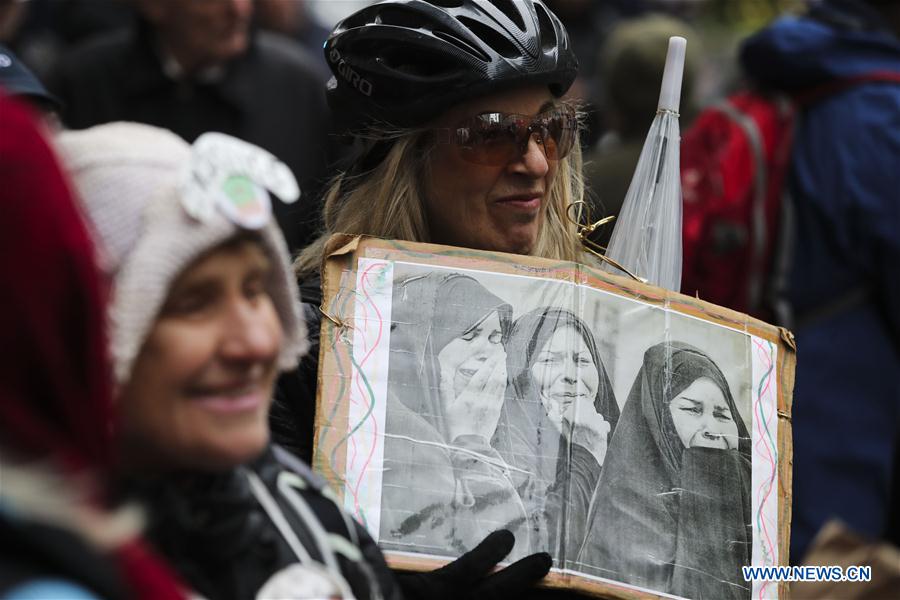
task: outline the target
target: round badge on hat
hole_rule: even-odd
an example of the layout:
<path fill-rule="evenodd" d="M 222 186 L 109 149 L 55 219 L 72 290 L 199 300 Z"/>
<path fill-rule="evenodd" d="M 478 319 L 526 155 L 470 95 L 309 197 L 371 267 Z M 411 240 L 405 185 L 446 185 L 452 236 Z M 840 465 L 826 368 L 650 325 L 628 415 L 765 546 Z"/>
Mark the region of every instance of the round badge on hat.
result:
<path fill-rule="evenodd" d="M 228 177 L 222 182 L 218 197 L 219 206 L 228 218 L 236 224 L 248 229 L 257 229 L 263 227 L 271 217 L 272 211 L 270 199 L 266 190 L 244 175 L 233 175 Z"/>
<path fill-rule="evenodd" d="M 0 53 L 0 68 L 7 68 L 11 66 L 13 62 L 10 56 L 4 53 Z"/>

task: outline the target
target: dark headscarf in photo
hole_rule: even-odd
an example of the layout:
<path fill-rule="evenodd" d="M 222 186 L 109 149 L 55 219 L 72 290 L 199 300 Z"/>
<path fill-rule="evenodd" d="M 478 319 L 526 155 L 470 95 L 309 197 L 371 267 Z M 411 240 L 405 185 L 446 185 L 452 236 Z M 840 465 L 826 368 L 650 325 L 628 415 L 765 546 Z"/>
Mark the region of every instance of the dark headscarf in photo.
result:
<path fill-rule="evenodd" d="M 463 435 L 451 440 L 441 396 L 441 367 L 438 356 L 446 346 L 472 329 L 494 313 L 498 314 L 503 344 L 510 329 L 511 307 L 470 276 L 436 271 L 425 275 L 408 277 L 394 284 L 392 303 L 389 378 L 385 433 L 380 546 L 395 550 L 414 550 L 439 555 L 456 556 L 474 548 L 486 533 L 498 529 L 509 529 L 516 536 L 516 545 L 508 559 L 525 555 L 531 546 L 525 507 L 510 478 L 510 468 L 497 451 L 490 446 L 490 435 Z M 501 388 L 496 399 L 498 410 L 503 399 Z"/>
<path fill-rule="evenodd" d="M 610 445 L 601 478 L 593 500 L 585 540 L 577 562 L 589 573 L 658 591 L 692 597 L 747 598 L 750 594 L 739 567 L 750 563 L 750 437 L 725 378 L 718 366 L 703 351 L 681 342 L 664 342 L 648 349 Z M 738 449 L 685 448 L 675 428 L 668 404 L 700 377 L 711 379 L 722 392 L 739 433 Z"/>
<path fill-rule="evenodd" d="M 473 278 L 457 273 L 432 272 L 426 275 L 409 277 L 395 285 L 392 306 L 389 379 L 393 393 L 412 412 L 421 416 L 440 433 L 446 437 L 440 397 L 440 367 L 437 356 L 446 345 L 463 335 L 493 313 L 497 311 L 505 344 L 510 328 L 512 310 L 510 305 L 491 293 Z"/>
<path fill-rule="evenodd" d="M 557 330 L 569 327 L 584 340 L 598 374 L 598 383 L 593 402 L 594 410 L 610 424 L 610 437 L 619 419 L 619 409 L 612 386 L 592 333 L 580 318 L 570 311 L 554 307 L 542 307 L 525 314 L 516 320 L 507 345 L 510 384 L 497 432 L 494 438 L 494 447 L 512 464 L 521 469 L 512 474 L 520 489 L 527 485 L 531 488 L 523 496 L 532 496 L 533 509 L 545 513 L 538 525 L 548 529 L 548 547 L 557 558 L 562 553 L 556 546 L 564 524 L 570 541 L 567 545 L 577 551 L 583 538 L 588 505 L 600 472 L 600 466 L 587 450 L 571 445 L 565 435 L 558 433 L 541 402 L 539 384 L 532 375 L 532 369 L 539 354 Z M 529 472 L 527 482 L 522 471 Z"/>
<path fill-rule="evenodd" d="M 550 307 L 534 309 L 516 320 L 508 342 L 508 372 L 510 387 L 501 422 L 507 429 L 495 436 L 498 449 L 503 448 L 501 452 L 512 450 L 515 463 L 524 462 L 534 466 L 535 457 L 539 459 L 536 473 L 538 478 L 553 483 L 557 470 L 558 449 L 566 445 L 563 436 L 557 433 L 549 419 L 539 397 L 540 391 L 531 373 L 538 354 L 558 329 L 570 327 L 585 341 L 598 372 L 599 381 L 594 400 L 594 408 L 610 425 L 613 432 L 620 416 L 611 383 L 591 332 L 581 320 L 568 310 Z"/>

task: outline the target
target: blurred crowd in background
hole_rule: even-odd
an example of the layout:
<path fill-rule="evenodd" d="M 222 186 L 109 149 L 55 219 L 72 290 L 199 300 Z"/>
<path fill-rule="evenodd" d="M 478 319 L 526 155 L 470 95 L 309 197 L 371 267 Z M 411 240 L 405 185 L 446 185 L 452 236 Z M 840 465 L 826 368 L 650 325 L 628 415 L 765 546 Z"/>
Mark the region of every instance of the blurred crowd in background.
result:
<path fill-rule="evenodd" d="M 671 35 L 684 35 L 689 41 L 682 109 L 682 128 L 687 127 L 699 108 L 722 98 L 742 81 L 736 58 L 740 41 L 779 15 L 802 10 L 803 0 L 554 0 L 547 3 L 566 25 L 579 61 L 579 77 L 567 96 L 583 103 L 588 126 L 582 131 L 582 145 L 588 153 L 588 177 L 603 212 L 615 214 L 623 199 L 644 137 L 654 116 L 667 39 Z M 81 107 L 99 92 L 89 89 L 97 81 L 71 78 L 84 75 L 88 68 L 72 63 L 87 62 L 91 47 L 134 26 L 139 14 L 146 14 L 141 0 L 0 0 L 0 43 L 11 51 L 63 101 L 62 116 L 66 126 L 81 127 L 130 115 L 108 114 Z M 308 62 L 309 71 L 324 84 L 329 75 L 321 49 L 332 27 L 341 19 L 370 2 L 366 0 L 257 0 L 246 3 L 246 27 L 273 32 L 288 41 Z M 292 165 L 307 184 L 327 171 L 323 165 L 298 167 L 296 161 Z M 315 113 L 307 122 L 325 123 L 329 117 L 324 105 L 303 107 L 307 113 Z M 306 223 L 305 228 L 293 236 L 287 232 L 292 247 L 296 249 L 310 234 L 314 223 Z M 191 139 L 202 130 L 202 120 L 187 132 L 169 123 L 161 123 Z M 302 118 L 295 114 L 273 115 L 287 124 Z M 282 156 L 276 143 L 255 141 Z M 334 162 L 341 154 L 333 144 L 327 160 Z M 204 43 L 198 32 L 204 26 L 198 20 L 193 31 L 199 44 Z M 608 241 L 611 227 L 601 233 L 601 241 Z M 316 134 L 306 133 L 301 140 L 308 143 Z M 268 90 L 253 90 L 257 95 L 269 95 Z"/>
<path fill-rule="evenodd" d="M 136 121 L 169 129 L 191 143 L 206 130 L 222 131 L 263 147 L 286 163 L 299 179 L 302 195 L 299 203 L 272 207 L 294 255 L 319 232 L 320 193 L 349 151 L 334 134 L 323 92 L 330 74 L 322 47 L 335 23 L 369 2 L 349 0 L 0 0 L 0 85 L 32 101 L 53 125 L 79 129 L 114 121 Z M 850 524 L 863 533 L 898 538 L 897 511 L 883 511 L 897 496 L 897 400 L 900 391 L 895 372 L 900 361 L 896 296 L 896 198 L 882 185 L 856 171 L 828 181 L 828 157 L 812 156 L 814 151 L 838 146 L 844 139 L 873 154 L 855 163 L 889 164 L 900 156 L 896 130 L 880 126 L 881 121 L 896 124 L 896 103 L 861 98 L 861 105 L 833 106 L 806 123 L 796 159 L 794 189 L 816 200 L 848 181 L 849 193 L 835 192 L 834 203 L 799 217 L 810 255 L 798 255 L 810 279 L 795 278 L 794 300 L 812 310 L 799 330 L 798 387 L 795 396 L 795 504 L 795 548 L 805 549 L 834 504 L 857 520 Z M 705 108 L 748 86 L 738 60 L 742 42 L 781 15 L 807 10 L 803 0 L 545 0 L 568 29 L 579 63 L 579 76 L 567 95 L 583 108 L 586 125 L 580 141 L 585 152 L 585 178 L 595 219 L 619 212 L 656 109 L 668 38 L 678 34 L 688 40 L 681 108 L 681 132 L 690 131 L 693 119 Z M 848 78 L 891 72 L 897 83 L 897 34 L 892 32 L 891 61 L 878 55 L 856 71 L 841 68 L 851 63 L 852 47 L 821 70 Z M 756 70 L 755 81 L 776 87 L 785 81 L 762 81 L 772 59 L 763 36 L 742 60 Z M 850 140 L 858 121 L 886 135 L 878 141 L 895 154 L 888 156 L 865 139 Z M 851 206 L 846 219 L 837 207 L 860 190 L 861 206 L 878 208 L 870 220 Z M 830 7 L 890 5 L 892 0 L 827 0 Z M 843 474 L 839 480 L 810 478 L 815 461 Z M 828 393 L 835 397 L 834 412 L 803 413 Z M 860 253 L 858 258 L 833 248 L 828 235 Z M 773 314 L 734 304 L 734 308 L 775 320 Z M 838 385 L 828 379 L 843 369 L 851 374 Z M 822 307 L 813 300 L 834 295 L 839 301 Z M 613 226 L 598 231 L 598 242 L 605 245 Z M 872 410 L 842 399 L 859 396 Z M 845 233 L 819 213 L 853 230 Z M 781 75 L 789 82 L 793 76 L 787 67 Z M 869 119 L 869 107 L 882 121 Z M 845 347 L 861 349 L 849 357 Z"/>
<path fill-rule="evenodd" d="M 735 53 L 740 40 L 779 15 L 802 8 L 803 0 L 555 0 L 547 3 L 566 25 L 574 43 L 580 66 L 580 82 L 571 94 L 602 106 L 604 73 L 600 57 L 605 43 L 618 26 L 637 17 L 657 13 L 668 14 L 689 26 L 693 35 L 689 40 L 701 62 L 696 85 L 697 102 L 703 103 L 722 94 L 736 76 Z M 131 24 L 136 12 L 131 0 L 4 0 L 0 4 L 0 42 L 12 50 L 42 79 L 49 76 L 62 56 L 74 47 L 96 36 Z M 320 50 L 331 28 L 341 19 L 370 2 L 366 0 L 256 0 L 255 17 L 257 26 L 287 35 L 302 45 L 321 66 L 323 77 L 327 69 Z M 595 129 L 592 135 L 596 138 L 602 129 Z"/>
<path fill-rule="evenodd" d="M 702 103 L 720 95 L 735 76 L 735 52 L 741 39 L 760 28 L 775 17 L 789 11 L 799 11 L 803 5 L 802 0 L 555 0 L 547 3 L 566 25 L 575 43 L 580 65 L 580 84 L 573 94 L 597 102 L 601 102 L 603 74 L 600 56 L 605 42 L 618 25 L 640 16 L 655 13 L 668 14 L 690 26 L 694 35 L 690 40 L 702 62 L 696 88 L 697 101 Z M 131 0 L 5 0 L 0 5 L 0 42 L 13 50 L 41 78 L 49 76 L 62 55 L 73 47 L 93 37 L 130 24 L 136 13 Z M 341 19 L 370 2 L 366 0 L 257 0 L 255 12 L 258 26 L 287 35 L 311 52 L 314 59 L 326 70 L 320 49 L 332 27 Z"/>

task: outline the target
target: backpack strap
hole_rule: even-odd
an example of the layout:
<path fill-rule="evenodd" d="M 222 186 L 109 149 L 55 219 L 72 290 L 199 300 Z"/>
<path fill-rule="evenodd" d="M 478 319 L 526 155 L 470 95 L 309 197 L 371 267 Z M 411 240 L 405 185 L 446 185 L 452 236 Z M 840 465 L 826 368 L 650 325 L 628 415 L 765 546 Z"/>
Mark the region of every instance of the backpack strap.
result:
<path fill-rule="evenodd" d="M 779 209 L 779 225 L 775 240 L 776 245 L 772 257 L 771 270 L 766 297 L 767 306 L 774 317 L 775 323 L 789 329 L 793 329 L 794 321 L 793 307 L 789 300 L 789 282 L 790 272 L 793 262 L 793 247 L 795 236 L 795 209 L 792 196 L 789 190 L 789 186 L 786 181 L 781 190 L 781 201 Z"/>
<path fill-rule="evenodd" d="M 870 83 L 900 84 L 900 72 L 890 71 L 875 71 L 833 80 L 797 93 L 792 96 L 795 103 L 802 108 L 806 108 L 830 96 L 835 95 L 863 84 Z"/>
<path fill-rule="evenodd" d="M 322 478 L 312 472 L 309 467 L 279 447 L 273 446 L 273 455 L 278 472 L 275 478 L 274 489 L 270 489 L 259 474 L 251 468 L 241 468 L 248 481 L 251 492 L 300 564 L 308 567 L 321 565 L 329 580 L 340 588 L 341 598 L 354 598 L 353 593 L 338 560 L 339 556 L 354 564 L 365 581 L 373 600 L 381 600 L 383 596 L 377 577 L 363 554 L 356 525 L 332 498 Z M 329 530 L 312 504 L 304 496 L 304 492 L 310 490 L 330 501 L 330 509 L 336 512 L 346 529 L 346 537 L 339 531 Z M 287 516 L 286 510 L 300 523 L 320 559 L 315 559 L 304 545 Z M 287 504 L 285 509 L 276 498 L 276 493 Z"/>
<path fill-rule="evenodd" d="M 796 322 L 792 324 L 795 329 L 800 329 L 823 322 L 833 317 L 861 306 L 873 298 L 874 290 L 871 284 L 864 283 L 850 289 L 826 302 L 796 316 Z"/>
<path fill-rule="evenodd" d="M 758 305 L 762 293 L 763 283 L 765 253 L 768 236 L 765 215 L 765 206 L 768 178 L 768 171 L 764 154 L 764 147 L 761 133 L 755 121 L 731 103 L 726 100 L 716 104 L 712 107 L 725 115 L 741 128 L 749 143 L 755 166 L 754 173 L 754 195 L 751 216 L 751 235 L 752 243 L 750 271 L 747 275 L 748 283 L 748 306 L 753 307 Z"/>

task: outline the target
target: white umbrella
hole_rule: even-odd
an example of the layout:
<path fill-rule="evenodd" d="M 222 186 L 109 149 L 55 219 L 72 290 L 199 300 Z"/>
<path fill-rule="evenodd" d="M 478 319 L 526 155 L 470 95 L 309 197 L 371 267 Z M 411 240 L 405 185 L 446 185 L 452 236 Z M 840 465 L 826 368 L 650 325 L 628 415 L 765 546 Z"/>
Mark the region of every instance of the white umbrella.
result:
<path fill-rule="evenodd" d="M 657 112 L 642 150 L 635 172 L 613 232 L 606 256 L 637 276 L 655 285 L 675 291 L 680 290 L 682 263 L 682 202 L 680 178 L 680 133 L 678 116 L 686 43 L 684 37 L 670 37 Z M 603 268 L 616 274 L 622 271 L 608 261 Z"/>

